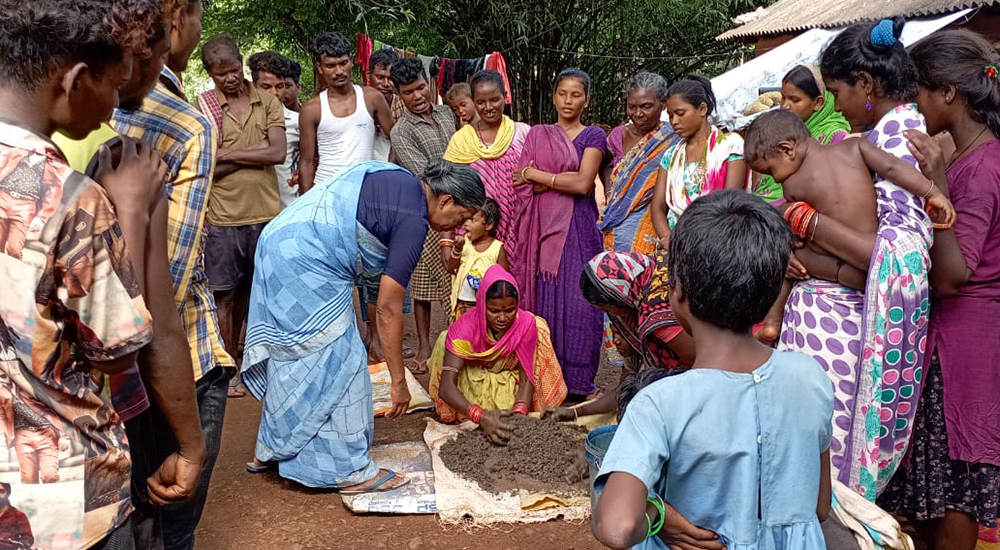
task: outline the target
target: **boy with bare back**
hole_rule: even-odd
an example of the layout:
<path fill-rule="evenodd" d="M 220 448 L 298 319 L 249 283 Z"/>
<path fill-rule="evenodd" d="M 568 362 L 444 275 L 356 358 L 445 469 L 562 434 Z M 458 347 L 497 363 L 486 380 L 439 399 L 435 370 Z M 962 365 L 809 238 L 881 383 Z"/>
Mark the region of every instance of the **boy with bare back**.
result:
<path fill-rule="evenodd" d="M 777 181 L 783 182 L 784 216 L 801 241 L 796 256 L 811 256 L 812 275 L 864 291 L 868 273 L 851 265 L 838 256 L 838 251 L 821 248 L 812 238 L 822 215 L 871 237 L 873 249 L 878 222 L 873 173 L 924 199 L 933 220 L 947 227 L 954 223 L 955 213 L 953 206 L 936 185 L 906 162 L 881 150 L 866 139 L 850 139 L 824 146 L 815 140 L 799 117 L 790 111 L 781 110 L 764 114 L 752 123 L 745 135 L 744 155 L 749 166 L 759 173 L 770 175 Z M 780 330 L 785 303 L 791 289 L 791 281 L 786 279 L 782 291 L 757 334 L 758 339 L 770 343 L 776 340 Z"/>

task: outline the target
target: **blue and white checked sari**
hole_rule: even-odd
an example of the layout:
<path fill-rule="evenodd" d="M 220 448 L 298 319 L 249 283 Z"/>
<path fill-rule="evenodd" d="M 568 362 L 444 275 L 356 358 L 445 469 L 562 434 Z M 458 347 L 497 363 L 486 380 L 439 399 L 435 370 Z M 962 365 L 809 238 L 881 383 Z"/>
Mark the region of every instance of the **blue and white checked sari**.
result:
<path fill-rule="evenodd" d="M 355 166 L 330 181 L 323 182 L 289 206 L 264 229 L 258 245 L 248 321 L 242 377 L 249 391 L 264 403 L 255 453 L 258 460 L 278 462 L 280 475 L 311 487 L 344 487 L 373 479 L 379 471 L 369 456 L 374 424 L 371 383 L 367 368 L 367 354 L 358 331 L 353 303 L 353 290 L 359 271 L 378 272 L 384 267 L 387 249 L 355 220 L 362 182 L 368 173 L 403 169 L 387 163 L 367 162 Z"/>

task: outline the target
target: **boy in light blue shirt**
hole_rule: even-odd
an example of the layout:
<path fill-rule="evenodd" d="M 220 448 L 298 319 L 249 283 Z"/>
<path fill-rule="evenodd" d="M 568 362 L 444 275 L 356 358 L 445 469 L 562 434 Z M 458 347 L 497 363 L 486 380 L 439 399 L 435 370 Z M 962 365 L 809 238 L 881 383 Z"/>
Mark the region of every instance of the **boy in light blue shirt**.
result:
<path fill-rule="evenodd" d="M 830 381 L 818 363 L 803 354 L 777 352 L 754 340 L 752 326 L 762 320 L 779 292 L 789 257 L 791 231 L 776 210 L 752 195 L 736 190 L 716 192 L 696 200 L 686 211 L 671 234 L 669 264 L 670 305 L 684 329 L 694 337 L 697 355 L 692 370 L 657 381 L 638 393 L 629 405 L 606 456 L 595 485 L 602 490 L 594 520 L 597 539 L 613 548 L 665 549 L 679 541 L 660 531 L 664 515 L 676 512 L 698 527 L 716 533 L 719 545 L 731 550 L 821 550 L 826 548 L 820 522 L 829 512 L 831 497 L 829 448 L 832 434 L 833 393 Z"/>

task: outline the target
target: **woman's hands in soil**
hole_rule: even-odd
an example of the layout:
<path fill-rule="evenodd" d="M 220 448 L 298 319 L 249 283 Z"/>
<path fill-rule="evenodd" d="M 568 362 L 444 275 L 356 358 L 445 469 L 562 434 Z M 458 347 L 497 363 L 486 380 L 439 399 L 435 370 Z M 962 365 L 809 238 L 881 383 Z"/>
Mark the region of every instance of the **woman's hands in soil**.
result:
<path fill-rule="evenodd" d="M 567 471 L 563 480 L 569 484 L 575 484 L 588 478 L 589 476 L 589 465 L 583 453 L 581 451 L 572 453 L 574 461 Z"/>
<path fill-rule="evenodd" d="M 506 445 L 512 435 L 513 427 L 511 420 L 512 412 L 508 410 L 498 410 L 490 409 L 484 411 L 480 421 L 480 425 L 484 433 L 491 442 L 497 445 Z"/>
<path fill-rule="evenodd" d="M 695 526 L 680 514 L 670 505 L 665 503 L 663 527 L 658 536 L 670 548 L 676 550 L 725 550 L 725 545 L 719 541 L 716 533 Z"/>
<path fill-rule="evenodd" d="M 541 415 L 542 420 L 550 419 L 556 422 L 564 422 L 576 420 L 576 413 L 572 408 L 564 407 L 551 407 L 544 410 Z"/>

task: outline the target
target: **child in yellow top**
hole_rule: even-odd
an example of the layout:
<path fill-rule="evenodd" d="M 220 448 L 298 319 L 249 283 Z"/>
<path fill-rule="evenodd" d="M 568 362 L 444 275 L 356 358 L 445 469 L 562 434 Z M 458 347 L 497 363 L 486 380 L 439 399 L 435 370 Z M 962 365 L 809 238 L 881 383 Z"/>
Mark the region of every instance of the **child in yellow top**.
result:
<path fill-rule="evenodd" d="M 498 202 L 488 197 L 480 210 L 471 218 L 464 223 L 465 235 L 456 235 L 455 243 L 447 266 L 450 272 L 456 275 L 453 282 L 451 302 L 454 319 L 460 318 L 461 314 L 475 306 L 476 302 L 476 293 L 483 275 L 490 266 L 498 264 L 509 270 L 506 252 L 503 243 L 495 237 L 495 232 L 500 222 L 500 208 Z"/>

